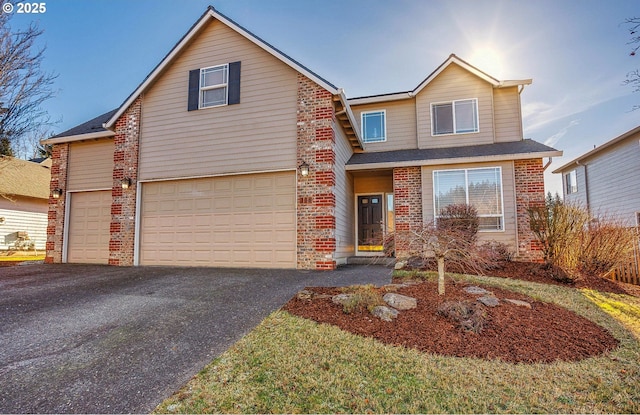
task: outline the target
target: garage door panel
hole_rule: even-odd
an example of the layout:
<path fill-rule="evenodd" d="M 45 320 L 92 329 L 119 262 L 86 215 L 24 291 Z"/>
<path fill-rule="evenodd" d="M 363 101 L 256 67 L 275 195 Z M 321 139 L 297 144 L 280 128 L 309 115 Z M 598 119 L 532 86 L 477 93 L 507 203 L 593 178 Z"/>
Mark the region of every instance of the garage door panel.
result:
<path fill-rule="evenodd" d="M 67 250 L 67 262 L 74 263 L 108 263 L 109 255 L 109 248 L 111 213 L 111 190 L 107 191 L 79 192 L 71 193 L 70 198 L 69 223 Z"/>
<path fill-rule="evenodd" d="M 287 172 L 177 181 L 143 183 L 142 188 L 142 204 L 140 250 L 140 264 L 159 264 L 252 267 L 295 267 L 295 172 Z"/>

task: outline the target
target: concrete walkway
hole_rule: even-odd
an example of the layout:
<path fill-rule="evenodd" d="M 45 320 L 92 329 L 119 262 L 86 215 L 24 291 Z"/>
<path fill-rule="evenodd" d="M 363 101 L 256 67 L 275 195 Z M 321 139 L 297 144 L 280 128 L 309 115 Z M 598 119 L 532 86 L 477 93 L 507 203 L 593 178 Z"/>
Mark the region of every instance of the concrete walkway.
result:
<path fill-rule="evenodd" d="M 184 384 L 204 366 L 254 328 L 261 320 L 288 301 L 295 293 L 306 286 L 330 286 L 369 283 L 380 285 L 390 282 L 391 269 L 378 266 L 348 266 L 332 272 L 280 270 L 144 267 L 117 267 L 86 265 L 35 265 L 0 267 L 0 413 L 146 413 Z"/>

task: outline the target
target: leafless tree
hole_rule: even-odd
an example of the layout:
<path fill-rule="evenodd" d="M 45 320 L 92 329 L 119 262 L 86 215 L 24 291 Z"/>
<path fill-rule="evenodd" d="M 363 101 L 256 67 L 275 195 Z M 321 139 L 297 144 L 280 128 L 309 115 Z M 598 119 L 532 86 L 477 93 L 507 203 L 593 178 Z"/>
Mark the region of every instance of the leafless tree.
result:
<path fill-rule="evenodd" d="M 409 244 L 411 254 L 419 256 L 425 261 L 436 258 L 438 269 L 438 295 L 445 295 L 445 267 L 447 263 L 463 269 L 467 269 L 481 275 L 490 267 L 491 258 L 483 254 L 482 248 L 477 245 L 474 239 L 470 239 L 468 233 L 463 229 L 452 227 L 442 227 L 433 222 L 424 224 L 419 230 L 413 230 Z"/>
<path fill-rule="evenodd" d="M 27 28 L 13 30 L 10 25 L 10 14 L 0 13 L 0 140 L 13 146 L 28 135 L 33 133 L 44 126 L 53 124 L 46 110 L 41 107 L 43 103 L 54 96 L 53 83 L 57 75 L 43 71 L 42 64 L 45 48 L 37 49 L 36 41 L 43 31 L 39 29 L 35 23 L 31 23 Z M 5 2 L 0 0 L 0 5 Z"/>
<path fill-rule="evenodd" d="M 640 48 L 640 34 L 638 33 L 640 30 L 640 17 L 633 17 L 625 20 L 624 24 L 628 26 L 628 30 L 631 37 L 628 43 L 631 47 L 630 56 L 636 56 L 636 54 Z M 640 92 L 640 69 L 636 69 L 627 73 L 626 80 L 622 83 L 625 85 L 629 85 L 633 88 L 633 92 Z M 640 105 L 634 105 L 633 110 L 640 109 Z"/>

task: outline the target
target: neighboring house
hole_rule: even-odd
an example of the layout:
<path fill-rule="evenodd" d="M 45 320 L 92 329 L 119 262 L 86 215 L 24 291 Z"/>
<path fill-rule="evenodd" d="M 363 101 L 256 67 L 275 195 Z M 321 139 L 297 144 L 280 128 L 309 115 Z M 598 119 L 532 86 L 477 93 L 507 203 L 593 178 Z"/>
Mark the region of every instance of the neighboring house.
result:
<path fill-rule="evenodd" d="M 563 153 L 536 142 L 523 139 L 520 94 L 530 80 L 499 81 L 452 55 L 412 91 L 376 96 L 348 99 L 343 91 L 210 7 L 191 29 L 119 108 L 43 142 L 53 145 L 52 187 L 61 197 L 50 199 L 47 262 L 95 262 L 116 265 L 167 265 L 333 269 L 353 255 L 380 255 L 383 233 L 394 230 L 405 236 L 449 203 L 473 203 L 480 212 L 482 238 L 503 241 L 523 260 L 541 257 L 528 225 L 527 206 L 544 201 L 543 158 L 559 156 Z M 398 243 L 397 256 L 407 255 L 407 247 Z"/>
<path fill-rule="evenodd" d="M 564 200 L 579 203 L 587 207 L 594 214 L 614 215 L 631 225 L 640 225 L 640 125 L 575 159 L 552 172 L 562 175 Z"/>
<path fill-rule="evenodd" d="M 4 156 L 0 156 L 0 250 L 6 250 L 15 248 L 17 243 L 27 247 L 32 243 L 37 250 L 44 250 L 46 243 L 47 217 L 49 193 L 51 159 L 40 159 L 36 162 L 23 160 Z"/>

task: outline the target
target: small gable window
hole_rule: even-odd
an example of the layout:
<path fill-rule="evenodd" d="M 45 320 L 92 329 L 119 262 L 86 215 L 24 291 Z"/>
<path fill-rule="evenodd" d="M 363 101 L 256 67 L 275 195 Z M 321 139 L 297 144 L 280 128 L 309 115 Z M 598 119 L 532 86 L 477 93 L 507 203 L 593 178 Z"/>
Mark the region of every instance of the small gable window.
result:
<path fill-rule="evenodd" d="M 565 174 L 565 178 L 566 194 L 570 194 L 577 193 L 578 189 L 577 181 L 577 177 L 576 170 L 573 170 L 568 173 Z"/>
<path fill-rule="evenodd" d="M 477 99 L 472 99 L 458 100 L 449 102 L 435 103 L 431 104 L 432 135 L 475 133 L 479 131 L 478 112 L 478 104 Z"/>
<path fill-rule="evenodd" d="M 200 108 L 224 105 L 228 104 L 227 103 L 228 64 L 207 68 L 200 69 Z"/>
<path fill-rule="evenodd" d="M 362 136 L 365 143 L 382 142 L 386 141 L 386 113 L 383 109 L 382 111 L 373 111 L 361 113 Z"/>
<path fill-rule="evenodd" d="M 188 110 L 191 111 L 205 108 L 238 104 L 240 103 L 240 62 L 232 62 L 232 63 L 191 70 L 189 73 L 189 83 Z"/>

